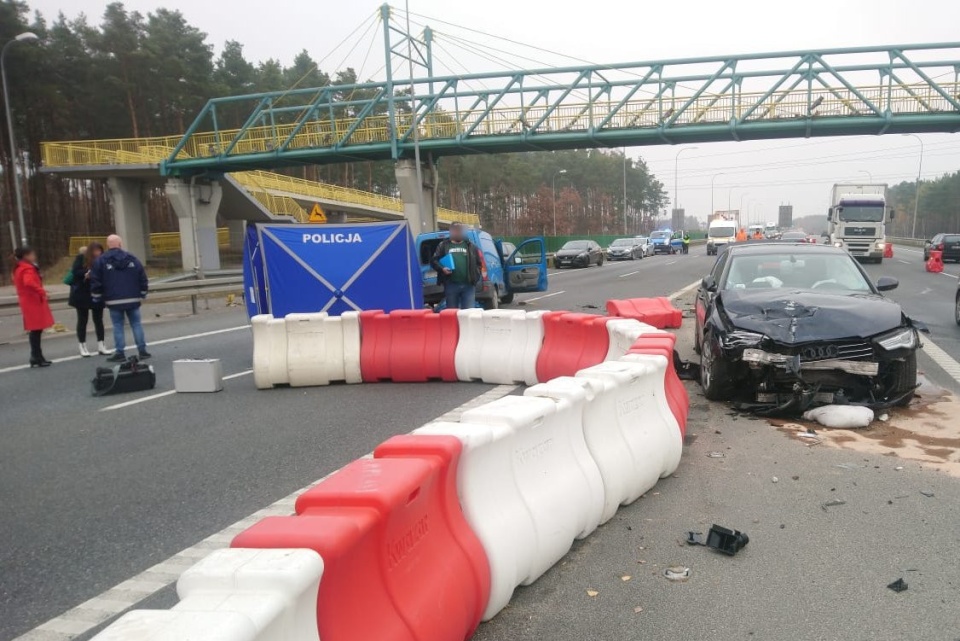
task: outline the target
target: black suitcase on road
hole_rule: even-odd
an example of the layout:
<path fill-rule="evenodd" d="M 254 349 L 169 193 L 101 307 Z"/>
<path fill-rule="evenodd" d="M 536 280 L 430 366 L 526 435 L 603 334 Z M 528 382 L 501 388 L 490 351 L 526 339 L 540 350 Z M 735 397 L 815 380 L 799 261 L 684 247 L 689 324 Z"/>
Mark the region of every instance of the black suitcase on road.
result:
<path fill-rule="evenodd" d="M 92 382 L 92 396 L 101 396 L 154 389 L 156 380 L 155 373 L 153 366 L 141 364 L 137 357 L 131 357 L 126 361 L 111 367 L 97 367 L 96 375 Z"/>

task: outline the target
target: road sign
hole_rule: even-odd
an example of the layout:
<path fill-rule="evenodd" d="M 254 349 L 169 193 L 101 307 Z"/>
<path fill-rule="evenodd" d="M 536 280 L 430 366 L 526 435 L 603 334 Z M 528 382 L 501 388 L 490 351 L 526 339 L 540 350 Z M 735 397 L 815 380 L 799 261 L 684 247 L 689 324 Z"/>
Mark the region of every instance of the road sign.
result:
<path fill-rule="evenodd" d="M 315 203 L 310 213 L 309 218 L 309 223 L 327 223 L 327 217 L 325 213 L 318 203 Z"/>

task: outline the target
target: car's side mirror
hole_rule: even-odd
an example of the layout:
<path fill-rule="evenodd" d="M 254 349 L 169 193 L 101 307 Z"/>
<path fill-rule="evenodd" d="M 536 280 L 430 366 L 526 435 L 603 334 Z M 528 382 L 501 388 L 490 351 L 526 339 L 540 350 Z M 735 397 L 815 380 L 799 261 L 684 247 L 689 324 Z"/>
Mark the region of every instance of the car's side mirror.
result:
<path fill-rule="evenodd" d="M 893 290 L 897 288 L 900 282 L 896 278 L 887 276 L 881 276 L 877 281 L 876 286 L 879 291 L 888 291 Z"/>
<path fill-rule="evenodd" d="M 893 220 L 895 216 L 895 210 L 891 209 L 889 215 L 890 220 Z"/>
<path fill-rule="evenodd" d="M 521 255 L 517 254 L 516 254 L 514 258 L 515 265 L 516 264 L 521 264 L 523 263 L 523 259 Z"/>
<path fill-rule="evenodd" d="M 714 292 L 717 288 L 715 280 L 712 275 L 706 275 L 701 281 L 701 286 L 704 291 L 710 292 Z"/>
<path fill-rule="evenodd" d="M 930 239 L 924 241 L 924 247 L 928 247 L 932 245 L 932 240 L 928 240 Z"/>

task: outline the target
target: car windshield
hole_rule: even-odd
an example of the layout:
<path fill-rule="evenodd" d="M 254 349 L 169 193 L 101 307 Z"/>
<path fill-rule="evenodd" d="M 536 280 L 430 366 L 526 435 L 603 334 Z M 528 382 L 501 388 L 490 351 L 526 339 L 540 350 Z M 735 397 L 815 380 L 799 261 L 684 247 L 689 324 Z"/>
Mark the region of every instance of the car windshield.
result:
<path fill-rule="evenodd" d="M 636 240 L 637 244 L 642 245 L 646 243 L 647 243 L 648 239 L 645 237 L 638 237 L 634 240 Z"/>
<path fill-rule="evenodd" d="M 569 241 L 563 245 L 561 249 L 568 250 L 578 249 L 581 250 L 589 248 L 589 241 L 579 240 L 574 241 Z"/>
<path fill-rule="evenodd" d="M 840 209 L 839 215 L 841 220 L 847 222 L 882 222 L 884 218 L 884 207 L 878 204 L 876 205 L 853 205 L 845 206 Z"/>
<path fill-rule="evenodd" d="M 711 227 L 708 233 L 710 238 L 728 238 L 736 235 L 736 231 L 735 226 L 731 225 L 732 226 L 721 226 Z"/>
<path fill-rule="evenodd" d="M 652 233 L 651 234 L 651 238 L 656 239 L 669 238 L 671 233 L 667 232 L 654 232 Z"/>
<path fill-rule="evenodd" d="M 633 246 L 635 241 L 631 239 L 616 239 L 611 245 L 611 247 L 629 247 Z"/>
<path fill-rule="evenodd" d="M 853 259 L 845 254 L 811 253 L 786 253 L 786 249 L 783 253 L 733 256 L 721 288 L 725 290 L 736 289 L 747 289 L 782 288 L 869 293 L 873 290 Z"/>

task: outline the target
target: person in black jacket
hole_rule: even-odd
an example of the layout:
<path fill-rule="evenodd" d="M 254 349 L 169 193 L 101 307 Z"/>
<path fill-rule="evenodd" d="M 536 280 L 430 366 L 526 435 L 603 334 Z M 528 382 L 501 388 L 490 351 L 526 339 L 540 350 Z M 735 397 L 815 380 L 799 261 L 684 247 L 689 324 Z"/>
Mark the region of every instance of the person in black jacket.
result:
<path fill-rule="evenodd" d="M 124 321 L 129 320 L 131 328 L 139 353 L 140 360 L 152 357 L 146 350 L 146 343 L 141 322 L 140 301 L 147 296 L 148 280 L 143 266 L 137 257 L 122 250 L 122 239 L 117 235 L 112 235 L 107 238 L 108 250 L 94 262 L 90 271 L 91 293 L 93 302 L 103 302 L 109 311 L 112 324 L 116 351 L 108 360 L 115 362 L 123 362 L 125 346 Z"/>
<path fill-rule="evenodd" d="M 447 309 L 472 309 L 475 305 L 476 285 L 481 281 L 483 268 L 482 260 L 478 247 L 465 237 L 463 224 L 454 222 L 450 227 L 450 236 L 439 243 L 431 260 L 431 266 L 437 271 L 437 282 L 444 287 L 444 294 Z M 452 260 L 445 265 L 440 260 L 449 255 Z"/>
<path fill-rule="evenodd" d="M 105 347 L 105 333 L 103 319 L 104 306 L 102 302 L 96 303 L 92 300 L 90 277 L 90 271 L 93 264 L 104 252 L 103 247 L 100 243 L 94 242 L 87 246 L 85 250 L 77 255 L 71 268 L 72 278 L 69 295 L 68 304 L 75 308 L 77 316 L 76 332 L 81 356 L 88 357 L 92 355 L 86 345 L 88 320 L 92 314 L 97 343 L 97 353 L 108 356 L 111 352 Z"/>

